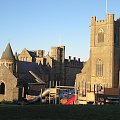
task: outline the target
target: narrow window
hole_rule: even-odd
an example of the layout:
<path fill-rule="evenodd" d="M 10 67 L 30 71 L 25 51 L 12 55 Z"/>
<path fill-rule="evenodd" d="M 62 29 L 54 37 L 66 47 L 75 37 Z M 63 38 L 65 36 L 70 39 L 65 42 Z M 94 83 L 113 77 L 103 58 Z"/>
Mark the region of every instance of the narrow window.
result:
<path fill-rule="evenodd" d="M 96 65 L 96 76 L 101 77 L 103 76 L 103 64 L 101 60 L 99 60 L 101 59 L 97 60 Z"/>
<path fill-rule="evenodd" d="M 98 34 L 98 43 L 103 42 L 104 42 L 104 31 L 101 29 L 99 29 Z"/>
<path fill-rule="evenodd" d="M 3 83 L 1 83 L 0 88 L 0 94 L 5 94 L 5 84 Z"/>

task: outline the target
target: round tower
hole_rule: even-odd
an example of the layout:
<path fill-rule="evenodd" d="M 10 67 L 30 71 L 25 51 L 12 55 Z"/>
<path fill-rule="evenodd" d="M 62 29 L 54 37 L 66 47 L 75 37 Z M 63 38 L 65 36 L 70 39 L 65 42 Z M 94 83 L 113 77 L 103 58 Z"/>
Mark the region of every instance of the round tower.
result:
<path fill-rule="evenodd" d="M 13 74 L 15 71 L 15 57 L 14 57 L 10 43 L 9 42 L 5 50 L 5 52 L 4 50 L 1 58 L 0 61 L 0 65 L 5 65 Z"/>

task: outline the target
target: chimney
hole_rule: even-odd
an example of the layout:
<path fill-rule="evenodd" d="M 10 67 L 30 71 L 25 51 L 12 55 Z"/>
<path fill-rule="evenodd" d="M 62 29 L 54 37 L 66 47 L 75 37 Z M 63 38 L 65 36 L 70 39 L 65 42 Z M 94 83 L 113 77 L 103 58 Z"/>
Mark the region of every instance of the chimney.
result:
<path fill-rule="evenodd" d="M 69 56 L 69 60 L 71 60 L 71 56 Z"/>
<path fill-rule="evenodd" d="M 44 58 L 43 61 L 43 65 L 46 65 L 46 58 Z"/>
<path fill-rule="evenodd" d="M 74 60 L 76 60 L 76 57 L 74 57 Z"/>
<path fill-rule="evenodd" d="M 78 62 L 80 62 L 80 58 L 78 58 Z"/>
<path fill-rule="evenodd" d="M 38 57 L 44 57 L 44 50 L 38 50 Z"/>

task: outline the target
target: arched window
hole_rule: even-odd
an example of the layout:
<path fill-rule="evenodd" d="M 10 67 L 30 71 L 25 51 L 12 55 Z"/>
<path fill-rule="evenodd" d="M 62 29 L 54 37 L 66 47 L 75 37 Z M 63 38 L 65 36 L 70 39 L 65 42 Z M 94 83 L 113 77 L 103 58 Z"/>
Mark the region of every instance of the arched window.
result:
<path fill-rule="evenodd" d="M 5 84 L 3 83 L 1 83 L 0 88 L 0 94 L 5 94 Z"/>
<path fill-rule="evenodd" d="M 104 42 L 104 33 L 103 29 L 99 29 L 98 32 L 98 43 L 103 42 Z"/>
<path fill-rule="evenodd" d="M 103 62 L 99 59 L 98 61 L 97 59 L 96 66 L 96 76 L 101 77 L 103 76 Z"/>

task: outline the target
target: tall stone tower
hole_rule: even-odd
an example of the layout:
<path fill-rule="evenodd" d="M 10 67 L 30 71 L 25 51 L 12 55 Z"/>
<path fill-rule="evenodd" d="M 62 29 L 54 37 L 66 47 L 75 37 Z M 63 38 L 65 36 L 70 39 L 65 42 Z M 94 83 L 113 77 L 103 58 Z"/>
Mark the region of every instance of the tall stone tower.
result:
<path fill-rule="evenodd" d="M 64 62 L 65 56 L 65 46 L 61 46 L 57 47 L 51 47 L 51 57 L 55 58 L 53 59 L 60 62 Z"/>
<path fill-rule="evenodd" d="M 0 65 L 4 65 L 9 69 L 11 69 L 9 70 L 13 73 L 15 73 L 15 58 L 12 51 L 10 44 L 9 42 L 5 50 L 2 55 L 2 56 L 0 60 Z"/>
<path fill-rule="evenodd" d="M 102 86 L 113 87 L 117 87 L 118 85 L 119 71 L 120 55 L 120 24 L 119 20 L 114 21 L 114 14 L 107 14 L 106 16 L 106 20 L 101 20 L 97 21 L 96 18 L 97 17 L 91 17 L 91 29 L 90 52 L 90 64 L 91 78 L 91 82 L 92 88 L 94 84 L 99 84 Z"/>
<path fill-rule="evenodd" d="M 60 46 L 58 47 L 51 47 L 51 56 L 54 60 L 55 74 L 55 80 L 60 81 L 62 85 L 63 83 L 64 85 L 64 67 L 65 53 L 65 46 Z"/>

